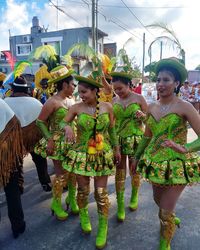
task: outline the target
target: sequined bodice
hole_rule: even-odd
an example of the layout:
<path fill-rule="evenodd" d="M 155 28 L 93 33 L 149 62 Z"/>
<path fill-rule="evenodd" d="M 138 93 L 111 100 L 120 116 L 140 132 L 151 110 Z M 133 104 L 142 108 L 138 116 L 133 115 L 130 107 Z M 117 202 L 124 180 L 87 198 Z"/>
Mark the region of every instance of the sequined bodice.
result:
<path fill-rule="evenodd" d="M 169 148 L 163 148 L 161 145 L 164 140 L 168 139 L 172 140 L 177 143 L 183 145 L 186 143 L 187 137 L 187 131 L 186 122 L 182 117 L 177 114 L 173 113 L 169 113 L 171 114 L 168 114 L 163 117 L 158 121 L 151 115 L 149 117 L 147 121 L 147 124 L 150 129 L 152 133 L 152 139 L 149 144 L 145 151 L 146 156 L 147 156 L 156 161 L 160 161 L 179 158 L 182 159 L 184 158 L 184 155 L 176 152 L 173 150 Z"/>
<path fill-rule="evenodd" d="M 140 105 L 136 103 L 132 103 L 130 104 L 125 108 L 119 103 L 114 103 L 113 107 L 114 113 L 116 120 L 116 131 L 118 135 L 122 137 L 126 137 L 136 135 L 142 135 L 143 133 L 142 125 L 141 123 L 135 116 L 136 111 L 141 110 Z"/>
<path fill-rule="evenodd" d="M 82 113 L 78 115 L 77 124 L 77 143 L 84 144 L 87 146 L 88 139 L 89 140 L 92 136 L 95 123 L 94 117 L 86 113 Z M 110 124 L 109 115 L 108 113 L 103 113 L 98 115 L 96 127 L 96 131 L 104 135 L 107 134 L 107 131 Z"/>
<path fill-rule="evenodd" d="M 67 108 L 62 107 L 58 108 L 50 117 L 49 120 L 49 130 L 52 131 L 58 131 L 60 130 L 59 125 L 59 124 L 65 117 L 68 111 Z"/>

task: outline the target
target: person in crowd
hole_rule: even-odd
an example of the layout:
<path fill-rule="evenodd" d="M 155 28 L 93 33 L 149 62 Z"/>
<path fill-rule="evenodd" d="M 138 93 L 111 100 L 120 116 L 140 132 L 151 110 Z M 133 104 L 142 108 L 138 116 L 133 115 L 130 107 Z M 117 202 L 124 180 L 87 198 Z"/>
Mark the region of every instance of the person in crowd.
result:
<path fill-rule="evenodd" d="M 157 83 L 157 88 L 160 98 L 157 102 L 149 105 L 148 114 L 148 118 L 146 122 L 146 128 L 144 136 L 139 145 L 135 154 L 135 159 L 131 167 L 133 173 L 135 173 L 137 164 L 137 172 L 141 173 L 143 177 L 152 183 L 154 202 L 159 206 L 160 232 L 160 250 L 170 250 L 170 243 L 176 230 L 176 225 L 180 225 L 180 219 L 175 216 L 174 212 L 176 204 L 185 187 L 194 183 L 200 182 L 199 165 L 200 159 L 198 155 L 192 152 L 200 149 L 200 116 L 191 104 L 179 98 L 174 95 L 174 90 L 177 85 L 185 80 L 187 75 L 187 71 L 184 65 L 175 58 L 161 59 L 156 65 Z M 198 139 L 191 143 L 187 143 L 187 122 L 189 123 L 198 136 Z"/>
<path fill-rule="evenodd" d="M 4 99 L 6 90 L 5 89 L 3 85 L 3 82 L 6 77 L 6 75 L 4 73 L 0 72 L 0 98 L 3 99 Z"/>
<path fill-rule="evenodd" d="M 47 192 L 51 191 L 51 187 L 50 185 L 51 181 L 47 169 L 47 164 L 46 160 L 40 157 L 34 153 L 34 147 L 37 142 L 41 139 L 41 134 L 39 130 L 36 125 L 36 120 L 42 108 L 42 104 L 37 100 L 33 98 L 28 95 L 28 85 L 24 77 L 17 77 L 14 81 L 11 86 L 12 91 L 12 95 L 4 99 L 5 101 L 10 107 L 14 112 L 21 124 L 23 135 L 24 155 L 31 153 L 32 159 L 35 164 L 40 182 L 43 190 Z"/>
<path fill-rule="evenodd" d="M 181 99 L 188 101 L 191 94 L 191 89 L 189 85 L 189 81 L 187 80 L 185 80 L 183 85 L 180 89 L 180 95 Z"/>
<path fill-rule="evenodd" d="M 13 237 L 16 238 L 25 231 L 26 226 L 21 200 L 21 195 L 23 192 L 23 171 L 22 167 L 23 149 L 22 133 L 20 124 L 14 113 L 6 103 L 0 98 L 0 115 L 1 119 L 0 128 L 0 188 L 4 188 L 5 193 L 7 202 L 8 212 L 8 216 L 10 220 Z"/>
<path fill-rule="evenodd" d="M 96 247 L 101 250 L 106 244 L 107 239 L 108 221 L 109 203 L 107 187 L 108 176 L 114 174 L 115 168 L 113 159 L 115 156 L 116 162 L 120 163 L 120 154 L 114 127 L 114 118 L 111 104 L 104 102 L 99 102 L 99 90 L 102 86 L 99 81 L 89 77 L 75 76 L 78 81 L 78 89 L 79 95 L 82 101 L 72 106 L 65 118 L 66 125 L 65 127 L 67 141 L 73 143 L 71 149 L 67 152 L 66 158 L 63 162 L 63 167 L 68 171 L 77 174 L 78 188 L 77 201 L 79 206 L 81 227 L 84 233 L 90 233 L 92 229 L 88 212 L 88 198 L 90 191 L 90 177 L 94 177 L 94 184 L 95 190 L 94 194 L 97 205 L 99 221 L 98 226 L 98 230 L 96 238 Z M 77 135 L 76 137 L 70 124 L 77 118 Z"/>
<path fill-rule="evenodd" d="M 35 148 L 35 153 L 39 154 L 45 158 L 47 157 L 53 160 L 55 172 L 55 178 L 53 182 L 53 197 L 51 205 L 52 214 L 55 214 L 58 220 L 65 220 L 68 218 L 68 214 L 62 206 L 62 200 L 61 200 L 63 189 L 66 185 L 68 183 L 69 194 L 65 201 L 68 209 L 69 205 L 73 214 L 78 214 L 79 210 L 76 201 L 76 177 L 73 173 L 69 173 L 63 170 L 62 166 L 62 162 L 64 158 L 64 152 L 67 147 L 64 141 L 64 132 L 60 130 L 59 125 L 62 121 L 68 112 L 71 103 L 71 99 L 69 100 L 73 93 L 75 88 L 74 81 L 72 75 L 73 71 L 67 69 L 67 67 L 60 65 L 55 68 L 50 72 L 51 76 L 51 79 L 49 79 L 48 84 L 50 88 L 55 89 L 56 93 L 50 98 L 46 101 L 37 120 L 37 124 L 41 131 L 43 135 L 43 137 L 40 141 Z"/>
<path fill-rule="evenodd" d="M 134 91 L 136 93 L 141 95 L 142 93 L 142 82 L 139 82 L 137 86 Z"/>
<path fill-rule="evenodd" d="M 198 82 L 198 84 L 195 90 L 195 96 L 196 108 L 200 115 L 200 82 Z"/>
<path fill-rule="evenodd" d="M 144 132 L 143 124 L 142 122 L 146 116 L 145 115 L 147 108 L 147 104 L 145 100 L 142 96 L 131 91 L 129 86 L 132 78 L 132 75 L 125 72 L 111 72 L 112 78 L 112 83 L 116 96 L 113 100 L 113 106 L 114 114 L 116 122 L 115 127 L 118 138 L 121 151 L 121 163 L 117 165 L 115 180 L 116 185 L 117 203 L 118 210 L 117 211 L 117 217 L 119 221 L 124 221 L 125 217 L 125 200 L 124 196 L 125 188 L 126 173 L 127 159 L 130 165 L 133 157 L 138 144 Z M 131 211 L 137 210 L 138 205 L 138 194 L 140 183 L 140 178 L 139 174 L 135 174 L 131 175 L 132 192 L 129 207 Z"/>

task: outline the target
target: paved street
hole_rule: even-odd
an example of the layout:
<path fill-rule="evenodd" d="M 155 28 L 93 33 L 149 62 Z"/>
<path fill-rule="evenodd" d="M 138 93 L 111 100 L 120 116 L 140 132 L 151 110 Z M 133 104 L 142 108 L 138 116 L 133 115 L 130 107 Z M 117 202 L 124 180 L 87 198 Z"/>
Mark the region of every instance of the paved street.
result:
<path fill-rule="evenodd" d="M 96 205 L 93 196 L 93 188 L 91 191 L 89 209 L 93 229 L 90 236 L 86 236 L 81 233 L 78 217 L 70 215 L 68 220 L 64 222 L 60 222 L 51 216 L 49 207 L 51 198 L 51 193 L 45 193 L 39 184 L 36 170 L 30 157 L 26 157 L 24 166 L 25 176 L 25 192 L 22 198 L 27 228 L 24 234 L 14 241 L 10 228 L 10 224 L 7 217 L 7 208 L 5 202 L 1 206 L 1 211 L 2 217 L 0 225 L 0 249 L 3 250 L 62 250 L 66 249 L 73 250 L 88 250 L 95 249 L 95 236 L 97 229 L 97 218 Z M 147 183 L 143 182 L 140 192 L 140 196 L 139 209 L 135 212 L 131 212 L 127 209 L 126 219 L 124 223 L 117 223 L 115 214 L 116 208 L 114 179 L 112 176 L 109 182 L 109 191 L 111 204 L 109 220 L 109 224 L 108 241 L 106 250 L 119 250 L 123 249 L 130 250 L 154 250 L 158 249 L 159 231 L 158 209 L 154 203 L 152 197 L 152 191 L 151 186 Z M 196 185 L 191 187 L 187 187 L 184 192 L 177 205 L 176 213 L 182 220 L 181 227 L 177 231 L 172 243 L 172 250 L 200 250 L 200 186 Z M 130 185 L 130 177 L 128 177 L 126 184 L 126 206 L 128 202 L 131 192 Z M 190 128 L 189 136 L 189 140 L 194 140 L 194 134 Z M 49 172 L 53 173 L 52 165 L 49 161 Z M 66 193 L 63 193 L 63 202 L 65 197 Z"/>

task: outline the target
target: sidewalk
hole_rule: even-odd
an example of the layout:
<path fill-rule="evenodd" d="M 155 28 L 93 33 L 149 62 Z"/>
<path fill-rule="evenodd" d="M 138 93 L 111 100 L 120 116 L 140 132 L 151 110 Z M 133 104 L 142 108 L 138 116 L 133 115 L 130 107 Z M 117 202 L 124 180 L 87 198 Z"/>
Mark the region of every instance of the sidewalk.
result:
<path fill-rule="evenodd" d="M 5 203 L 1 207 L 2 219 L 0 225 L 0 250 L 91 250 L 95 249 L 95 237 L 97 229 L 97 217 L 96 204 L 94 200 L 93 188 L 91 185 L 91 193 L 89 199 L 89 210 L 92 226 L 92 233 L 88 236 L 83 235 L 80 228 L 80 224 L 78 216 L 74 216 L 70 215 L 68 220 L 64 222 L 60 222 L 51 216 L 50 208 L 51 193 L 44 193 L 39 183 L 35 167 L 29 157 L 26 158 L 24 167 L 25 171 L 25 192 L 22 197 L 27 229 L 18 239 L 14 240 L 11 233 L 10 226 L 7 216 L 7 208 Z M 159 231 L 158 209 L 152 198 L 152 192 L 151 185 L 144 182 L 141 187 L 139 201 L 139 209 L 135 212 L 131 212 L 126 208 L 126 218 L 125 223 L 118 223 L 116 219 L 116 205 L 114 177 L 109 178 L 109 196 L 111 204 L 109 218 L 108 244 L 105 250 L 153 250 L 158 249 Z M 177 205 L 176 213 L 182 220 L 181 229 L 178 229 L 172 243 L 172 250 L 195 250 L 200 249 L 200 208 L 200 188 L 198 184 L 193 186 L 186 188 Z M 126 207 L 128 206 L 128 202 L 131 194 L 130 183 L 130 177 L 128 177 L 126 183 Z M 194 140 L 195 135 L 190 128 L 188 136 L 189 140 Z M 49 172 L 53 173 L 52 163 L 50 161 Z M 63 197 L 63 202 L 66 195 L 64 192 Z"/>

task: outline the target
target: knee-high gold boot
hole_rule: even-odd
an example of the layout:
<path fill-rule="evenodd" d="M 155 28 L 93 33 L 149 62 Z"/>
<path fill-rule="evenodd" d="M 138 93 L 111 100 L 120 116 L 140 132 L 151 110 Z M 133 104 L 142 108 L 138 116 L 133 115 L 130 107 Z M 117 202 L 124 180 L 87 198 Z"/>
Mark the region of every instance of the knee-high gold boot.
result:
<path fill-rule="evenodd" d="M 79 210 L 76 199 L 76 175 L 73 173 L 69 173 L 68 184 L 68 195 L 65 200 L 65 202 L 67 206 L 67 211 L 69 207 L 71 208 L 71 212 L 76 215 L 79 213 Z"/>
<path fill-rule="evenodd" d="M 90 220 L 88 212 L 88 198 L 90 190 L 89 186 L 84 186 L 86 187 L 78 187 L 77 201 L 79 209 L 79 214 L 81 226 L 83 232 L 86 233 L 90 233 L 92 229 L 91 227 Z"/>
<path fill-rule="evenodd" d="M 99 249 L 103 249 L 106 244 L 107 239 L 108 221 L 109 203 L 108 195 L 107 190 L 106 188 L 100 188 L 100 187 L 95 189 L 95 199 L 97 203 L 98 213 L 98 218 L 99 216 L 98 222 L 99 220 L 98 226 L 98 230 L 96 240 L 96 247 Z"/>
<path fill-rule="evenodd" d="M 124 197 L 125 185 L 126 173 L 125 169 L 117 169 L 116 172 L 115 178 L 115 182 L 117 198 L 117 217 L 118 221 L 123 222 L 125 218 L 125 210 Z"/>
<path fill-rule="evenodd" d="M 56 176 L 53 182 L 53 186 L 52 190 L 53 192 L 53 196 L 51 204 L 52 215 L 56 214 L 55 215 L 58 220 L 66 220 L 68 216 L 68 212 L 67 214 L 62 207 L 61 196 L 62 196 L 63 188 L 66 184 L 66 175 L 58 175 L 60 176 Z"/>
<path fill-rule="evenodd" d="M 131 176 L 132 180 L 131 178 L 132 190 L 131 197 L 129 207 L 131 211 L 135 211 L 138 207 L 138 195 L 140 184 L 140 176 L 139 174 L 135 174 Z"/>
<path fill-rule="evenodd" d="M 170 250 L 170 243 L 173 237 L 176 230 L 175 217 L 174 213 L 168 211 L 163 209 L 160 209 L 159 214 L 161 230 L 160 231 L 160 246 L 159 250 Z"/>

